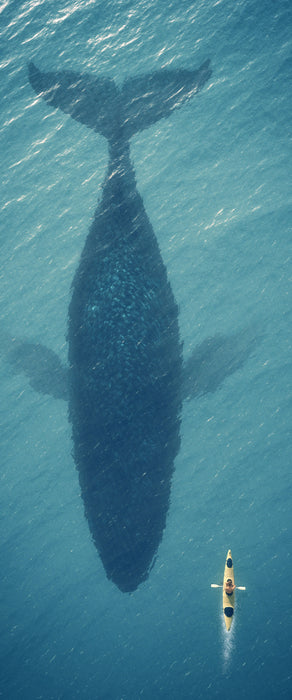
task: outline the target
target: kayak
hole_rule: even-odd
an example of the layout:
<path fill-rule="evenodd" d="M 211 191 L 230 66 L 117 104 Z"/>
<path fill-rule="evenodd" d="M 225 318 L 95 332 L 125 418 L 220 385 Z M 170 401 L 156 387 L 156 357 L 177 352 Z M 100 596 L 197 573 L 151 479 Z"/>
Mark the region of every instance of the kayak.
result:
<path fill-rule="evenodd" d="M 225 564 L 223 582 L 223 610 L 225 623 L 227 631 L 229 631 L 231 627 L 234 612 L 235 602 L 235 591 L 229 596 L 225 591 L 225 586 L 227 579 L 231 579 L 231 580 L 234 585 L 234 573 L 232 555 L 231 550 L 228 550 L 226 559 Z"/>
<path fill-rule="evenodd" d="M 223 584 L 212 583 L 211 588 L 223 588 L 223 611 L 225 623 L 227 631 L 229 631 L 231 627 L 234 612 L 235 604 L 235 594 L 234 590 L 230 595 L 225 592 L 225 586 L 228 579 L 230 579 L 233 585 L 235 585 L 233 563 L 231 550 L 228 550 L 225 562 L 224 574 L 223 579 Z M 236 590 L 244 591 L 246 590 L 246 586 L 236 586 Z"/>

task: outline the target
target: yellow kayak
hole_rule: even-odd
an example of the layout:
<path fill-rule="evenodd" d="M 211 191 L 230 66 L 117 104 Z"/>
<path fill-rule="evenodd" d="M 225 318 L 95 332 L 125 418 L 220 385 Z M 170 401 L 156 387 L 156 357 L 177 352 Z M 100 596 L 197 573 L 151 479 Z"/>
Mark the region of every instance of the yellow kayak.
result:
<path fill-rule="evenodd" d="M 225 564 L 223 582 L 223 609 L 225 624 L 228 631 L 230 630 L 232 622 L 234 612 L 235 602 L 235 592 L 233 591 L 231 595 L 225 592 L 225 585 L 227 580 L 231 579 L 233 585 L 234 583 L 234 573 L 232 555 L 231 550 L 228 550 L 226 559 Z"/>

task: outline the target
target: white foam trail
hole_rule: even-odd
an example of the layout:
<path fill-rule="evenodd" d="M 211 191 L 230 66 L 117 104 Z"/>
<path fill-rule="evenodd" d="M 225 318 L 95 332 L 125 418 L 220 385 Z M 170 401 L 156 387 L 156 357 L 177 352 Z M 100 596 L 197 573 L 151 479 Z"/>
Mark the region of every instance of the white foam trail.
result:
<path fill-rule="evenodd" d="M 228 674 L 230 667 L 231 657 L 234 652 L 235 648 L 235 619 L 233 619 L 232 624 L 230 631 L 227 631 L 225 625 L 224 616 L 222 616 L 222 646 L 223 666 L 223 670 L 222 668 L 224 674 Z"/>

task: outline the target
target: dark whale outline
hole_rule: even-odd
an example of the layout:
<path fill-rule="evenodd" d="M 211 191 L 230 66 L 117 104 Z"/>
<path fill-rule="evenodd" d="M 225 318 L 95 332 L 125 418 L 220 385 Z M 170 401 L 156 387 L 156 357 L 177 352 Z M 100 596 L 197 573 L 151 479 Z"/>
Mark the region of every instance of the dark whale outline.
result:
<path fill-rule="evenodd" d="M 69 410 L 74 447 L 74 457 L 78 472 L 85 512 L 93 539 L 102 560 L 107 576 L 123 591 L 132 591 L 146 579 L 163 534 L 168 509 L 174 461 L 180 446 L 180 418 L 182 399 L 182 347 L 179 337 L 178 312 L 154 232 L 136 187 L 135 176 L 130 159 L 129 140 L 133 134 L 166 117 L 201 88 L 211 76 L 209 59 L 197 70 L 163 70 L 144 76 L 127 80 L 120 91 L 112 80 L 67 71 L 43 73 L 29 63 L 29 79 L 33 89 L 53 107 L 59 107 L 73 118 L 106 137 L 109 145 L 109 167 L 103 186 L 102 200 L 96 211 L 72 285 L 68 330 L 69 352 Z"/>

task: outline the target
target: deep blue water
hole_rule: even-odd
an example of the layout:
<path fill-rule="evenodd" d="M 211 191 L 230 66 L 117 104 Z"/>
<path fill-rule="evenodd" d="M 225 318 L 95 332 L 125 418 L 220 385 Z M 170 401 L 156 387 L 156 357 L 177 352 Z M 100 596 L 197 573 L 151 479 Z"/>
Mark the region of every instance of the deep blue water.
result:
<path fill-rule="evenodd" d="M 40 2 L 3 2 L 1 8 L 1 316 L 1 636 L 1 698 L 109 700 L 223 698 L 230 690 L 235 698 L 287 699 L 291 697 L 291 317 L 291 9 L 290 1 L 176 1 Z M 7 337 L 28 338 L 52 349 L 65 363 L 67 355 L 66 334 L 70 287 L 101 190 L 108 160 L 106 140 L 36 98 L 27 79 L 27 64 L 31 59 L 43 70 L 71 69 L 111 77 L 121 86 L 125 78 L 166 67 L 196 68 L 208 57 L 212 62 L 213 76 L 200 94 L 172 115 L 132 138 L 131 151 L 139 191 L 156 234 L 180 312 L 180 329 L 185 359 L 209 337 L 231 337 L 232 353 L 239 357 L 233 372 L 227 372 L 231 357 L 219 347 L 202 383 L 213 388 L 184 403 L 181 428 L 182 444 L 176 461 L 167 524 L 155 565 L 146 581 L 131 595 L 121 593 L 107 578 L 88 532 L 72 453 L 71 434 L 65 402 L 34 391 L 24 373 L 16 373 L 6 360 Z M 227 548 L 233 552 L 236 582 L 248 590 L 239 594 L 231 634 L 224 633 L 220 593 L 209 586 L 221 581 Z M 212 376 L 223 378 L 217 389 Z"/>

